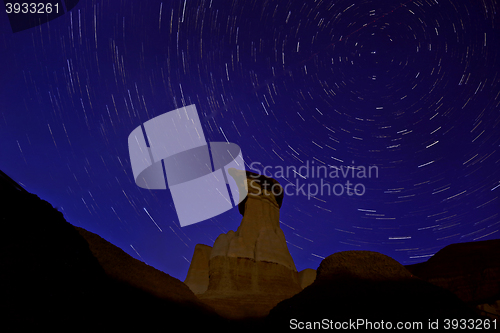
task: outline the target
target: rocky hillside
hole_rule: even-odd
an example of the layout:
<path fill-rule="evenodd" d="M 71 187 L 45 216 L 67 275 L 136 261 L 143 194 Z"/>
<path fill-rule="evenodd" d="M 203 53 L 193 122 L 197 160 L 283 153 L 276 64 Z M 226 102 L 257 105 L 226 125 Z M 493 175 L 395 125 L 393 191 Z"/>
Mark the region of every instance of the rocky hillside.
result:
<path fill-rule="evenodd" d="M 482 310 L 493 318 L 500 318 L 500 240 L 483 241 L 453 244 L 445 247 L 437 253 L 426 262 L 418 264 L 406 266 L 407 269 L 417 276 L 435 285 L 446 289 L 457 295 L 460 299 L 469 304 L 473 305 Z"/>
<path fill-rule="evenodd" d="M 282 331 L 297 328 L 289 321 L 294 318 L 297 322 L 321 322 L 324 318 L 338 322 L 345 322 L 363 320 L 373 322 L 390 322 L 394 325 L 399 321 L 408 321 L 421 322 L 426 326 L 429 320 L 452 318 L 481 318 L 476 312 L 451 292 L 418 278 L 413 275 L 395 260 L 379 253 L 367 251 L 347 251 L 333 254 L 323 260 L 317 271 L 317 278 L 312 284 L 296 295 L 278 304 L 270 313 L 266 320 L 266 325 L 271 328 Z M 361 325 L 357 329 L 369 329 L 369 326 Z"/>
<path fill-rule="evenodd" d="M 66 221 L 62 215 L 47 202 L 17 186 L 2 174 L 0 182 L 0 221 L 2 228 L 2 239 L 0 243 L 1 267 L 0 271 L 2 327 L 9 328 L 9 332 L 28 332 L 39 331 L 62 332 L 94 332 L 135 331 L 146 332 L 176 326 L 192 331 L 216 324 L 223 328 L 226 323 L 209 308 L 200 302 L 184 283 L 129 256 L 125 252 L 96 235 L 80 228 L 76 228 Z"/>

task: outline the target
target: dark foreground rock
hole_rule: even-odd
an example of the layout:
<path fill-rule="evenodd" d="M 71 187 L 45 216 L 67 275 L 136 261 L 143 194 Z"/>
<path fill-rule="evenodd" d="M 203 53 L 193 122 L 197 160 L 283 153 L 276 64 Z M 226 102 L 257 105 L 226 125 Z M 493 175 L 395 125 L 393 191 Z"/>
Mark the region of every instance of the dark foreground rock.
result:
<path fill-rule="evenodd" d="M 136 332 L 167 331 L 172 330 L 193 331 L 216 325 L 224 331 L 228 323 L 215 314 L 210 308 L 200 302 L 184 283 L 129 256 L 125 252 L 96 235 L 67 223 L 61 214 L 47 202 L 23 190 L 9 185 L 4 181 L 0 181 L 0 221 L 2 228 L 0 247 L 0 309 L 3 332 L 113 332 L 117 331 Z"/>
<path fill-rule="evenodd" d="M 449 290 L 458 296 L 463 301 L 481 310 L 485 314 L 500 321 L 500 240 L 490 240 L 486 241 L 452 244 L 443 248 L 426 262 L 405 267 L 417 276 L 435 285 Z"/>
<path fill-rule="evenodd" d="M 270 311 L 266 324 L 275 329 L 280 331 L 297 328 L 298 322 L 320 322 L 325 319 L 337 322 L 345 322 L 361 320 L 374 322 L 389 321 L 394 325 L 399 321 L 409 321 L 422 322 L 425 328 L 429 320 L 457 318 L 481 318 L 474 310 L 449 291 L 431 284 L 414 276 L 401 265 L 391 258 L 375 252 L 363 251 L 348 251 L 334 254 L 324 259 L 319 268 L 316 280 L 302 291 L 289 299 L 283 301 Z M 370 328 L 363 325 L 357 329 Z"/>

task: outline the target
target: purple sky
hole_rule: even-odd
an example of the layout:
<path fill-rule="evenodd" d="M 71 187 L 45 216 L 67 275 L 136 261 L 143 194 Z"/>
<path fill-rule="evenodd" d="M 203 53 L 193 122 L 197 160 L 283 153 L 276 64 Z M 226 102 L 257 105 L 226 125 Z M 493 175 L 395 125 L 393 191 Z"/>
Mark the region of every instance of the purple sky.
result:
<path fill-rule="evenodd" d="M 205 221 L 181 229 L 169 190 L 144 190 L 135 185 L 128 150 L 128 134 L 143 122 L 184 105 L 196 104 L 207 142 L 232 142 L 240 146 L 246 163 L 274 173 L 279 167 L 322 166 L 377 166 L 378 177 L 321 178 L 294 174 L 276 178 L 284 186 L 290 183 L 312 188 L 327 183 L 338 192 L 347 180 L 365 190 L 363 195 L 318 194 L 309 198 L 289 185 L 281 210 L 281 224 L 297 269 L 317 268 L 323 257 L 344 250 L 369 250 L 384 253 L 404 264 L 423 262 L 447 244 L 499 238 L 500 220 L 500 112 L 500 60 L 499 7 L 491 0 L 481 2 L 449 1 L 366 1 L 361 4 L 347 1 L 239 1 L 81 1 L 69 13 L 40 26 L 13 34 L 6 13 L 0 13 L 0 169 L 26 188 L 62 211 L 69 223 L 93 231 L 138 259 L 184 281 L 196 243 L 211 245 L 220 233 L 236 229 L 242 219 L 237 208 Z"/>

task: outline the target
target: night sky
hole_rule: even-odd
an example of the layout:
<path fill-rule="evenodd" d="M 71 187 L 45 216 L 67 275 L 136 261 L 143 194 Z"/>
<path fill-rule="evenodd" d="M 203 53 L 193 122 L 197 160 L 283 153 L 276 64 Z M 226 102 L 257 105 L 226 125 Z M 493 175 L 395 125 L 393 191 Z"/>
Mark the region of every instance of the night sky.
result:
<path fill-rule="evenodd" d="M 283 186 L 319 184 L 363 184 L 364 195 L 323 193 L 309 197 L 289 186 L 280 213 L 281 225 L 297 269 L 317 268 L 323 258 L 338 251 L 357 250 L 379 251 L 405 264 L 423 262 L 447 244 L 499 238 L 500 222 L 500 36 L 499 5 L 492 0 L 378 1 L 94 1 L 82 0 L 69 13 L 40 26 L 13 34 L 6 13 L 0 15 L 0 169 L 63 213 L 67 221 L 100 235 L 132 256 L 184 281 L 196 243 L 212 245 L 218 235 L 237 228 L 242 218 L 237 208 L 211 219 L 181 229 L 169 191 L 140 189 L 134 182 L 128 150 L 128 134 L 145 121 L 185 105 L 195 104 L 207 141 L 230 141 L 240 146 L 249 171 L 262 172 L 265 165 L 271 177 L 279 166 L 310 166 L 378 167 L 378 177 L 321 178 L 293 173 L 276 178 Z"/>

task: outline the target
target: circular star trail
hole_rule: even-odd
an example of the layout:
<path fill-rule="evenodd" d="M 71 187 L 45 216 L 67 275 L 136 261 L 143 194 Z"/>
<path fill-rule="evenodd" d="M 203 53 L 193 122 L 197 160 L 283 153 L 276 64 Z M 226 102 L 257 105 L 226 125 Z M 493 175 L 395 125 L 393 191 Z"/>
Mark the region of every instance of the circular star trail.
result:
<path fill-rule="evenodd" d="M 317 267 L 323 258 L 337 251 L 368 250 L 384 253 L 404 264 L 423 262 L 447 244 L 498 238 L 500 222 L 498 194 L 500 190 L 499 37 L 498 5 L 493 1 L 306 1 L 135 1 L 82 1 L 67 14 L 38 27 L 12 34 L 7 19 L 2 20 L 0 39 L 2 72 L 0 99 L 0 169 L 63 212 L 69 222 L 101 235 L 133 256 L 183 281 L 196 243 L 211 245 L 219 234 L 237 228 L 242 218 L 237 209 L 181 229 L 169 191 L 148 191 L 135 186 L 128 154 L 127 137 L 134 128 L 156 116 L 186 105 L 196 104 L 207 141 L 229 141 L 240 145 L 249 171 L 269 173 L 288 189 L 280 213 L 281 226 L 298 270 Z M 312 170 L 327 170 L 328 174 L 312 174 Z M 346 180 L 352 184 L 350 192 L 345 189 Z"/>

